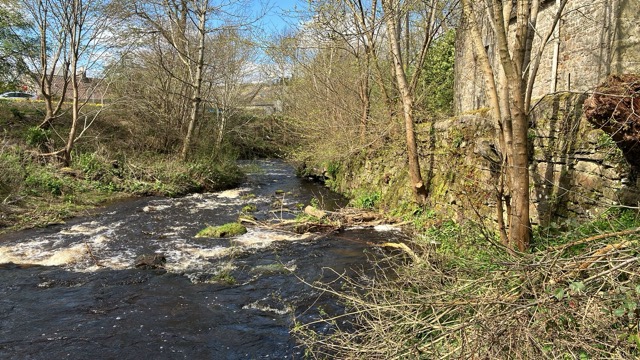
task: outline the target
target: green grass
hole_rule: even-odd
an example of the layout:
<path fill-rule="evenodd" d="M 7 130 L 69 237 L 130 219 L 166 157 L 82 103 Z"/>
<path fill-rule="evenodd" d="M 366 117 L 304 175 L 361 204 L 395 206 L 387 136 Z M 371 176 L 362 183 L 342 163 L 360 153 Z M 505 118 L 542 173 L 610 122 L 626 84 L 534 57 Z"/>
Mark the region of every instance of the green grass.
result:
<path fill-rule="evenodd" d="M 356 196 L 352 201 L 355 207 L 366 209 L 375 209 L 378 205 L 380 201 L 381 197 L 380 191 L 371 191 L 373 192 L 366 191 L 362 191 L 356 195 Z"/>
<path fill-rule="evenodd" d="M 0 198 L 0 233 L 14 230 L 60 222 L 111 200 L 146 195 L 177 196 L 193 192 L 220 190 L 234 186 L 242 180 L 244 175 L 232 157 L 204 155 L 194 157 L 188 162 L 181 161 L 169 148 L 155 150 L 150 144 L 157 142 L 156 138 L 148 138 L 131 128 L 134 123 L 126 119 L 126 114 L 106 108 L 77 143 L 70 167 L 62 167 L 56 157 L 42 154 L 53 152 L 64 147 L 70 121 L 67 113 L 55 120 L 51 129 L 44 130 L 37 128 L 44 115 L 44 104 L 40 102 L 0 102 Z M 94 105 L 88 105 L 85 110 L 90 111 Z M 132 132 L 139 135 L 132 138 Z"/>
<path fill-rule="evenodd" d="M 539 251 L 547 248 L 561 245 L 600 234 L 612 233 L 632 228 L 640 227 L 640 214 L 636 209 L 618 208 L 610 208 L 592 220 L 588 221 L 580 221 L 572 219 L 561 222 L 552 223 L 547 227 L 535 229 L 532 244 L 532 251 Z M 581 247 L 573 247 L 572 252 L 580 251 Z"/>

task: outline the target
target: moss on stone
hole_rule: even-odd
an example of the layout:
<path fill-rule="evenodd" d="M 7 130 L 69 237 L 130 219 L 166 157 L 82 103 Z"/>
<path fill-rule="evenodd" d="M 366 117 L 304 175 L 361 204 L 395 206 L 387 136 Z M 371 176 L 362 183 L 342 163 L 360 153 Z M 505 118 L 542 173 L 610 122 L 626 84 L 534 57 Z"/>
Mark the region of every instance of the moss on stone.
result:
<path fill-rule="evenodd" d="M 243 207 L 241 211 L 243 213 L 247 213 L 256 212 L 257 210 L 257 209 L 256 205 L 252 204 L 248 204 Z"/>
<path fill-rule="evenodd" d="M 251 273 L 263 275 L 284 274 L 292 272 L 284 264 L 280 263 L 271 263 L 273 264 L 258 265 L 254 267 L 250 270 Z"/>
<path fill-rule="evenodd" d="M 231 237 L 241 235 L 246 233 L 247 231 L 246 227 L 237 222 L 233 222 L 218 226 L 210 226 L 200 231 L 196 236 L 198 238 L 202 237 L 211 238 L 216 238 Z"/>

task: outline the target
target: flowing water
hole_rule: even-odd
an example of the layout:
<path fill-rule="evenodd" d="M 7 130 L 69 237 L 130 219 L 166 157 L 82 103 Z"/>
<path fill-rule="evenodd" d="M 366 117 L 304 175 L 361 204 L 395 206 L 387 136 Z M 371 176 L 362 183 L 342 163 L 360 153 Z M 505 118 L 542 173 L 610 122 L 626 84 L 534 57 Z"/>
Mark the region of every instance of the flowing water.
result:
<path fill-rule="evenodd" d="M 66 224 L 14 233 L 0 238 L 0 359 L 301 359 L 304 353 L 290 333 L 295 322 L 307 323 L 319 318 L 320 314 L 339 314 L 342 306 L 334 299 L 302 282 L 334 281 L 339 273 L 366 272 L 368 255 L 377 251 L 370 243 L 386 241 L 401 234 L 370 229 L 351 229 L 321 238 L 249 227 L 248 233 L 232 239 L 210 239 L 193 237 L 206 225 L 218 225 L 236 220 L 243 207 L 251 203 L 257 208 L 256 217 L 261 221 L 294 218 L 296 209 L 315 198 L 328 209 L 343 205 L 344 200 L 316 183 L 295 178 L 291 167 L 280 161 L 259 161 L 260 171 L 250 175 L 243 186 L 235 190 L 173 198 L 143 198 L 115 204 L 92 216 L 73 220 Z M 166 259 L 164 269 L 141 269 L 135 267 L 138 256 L 162 253 Z M 317 331 L 331 331 L 319 325 Z"/>

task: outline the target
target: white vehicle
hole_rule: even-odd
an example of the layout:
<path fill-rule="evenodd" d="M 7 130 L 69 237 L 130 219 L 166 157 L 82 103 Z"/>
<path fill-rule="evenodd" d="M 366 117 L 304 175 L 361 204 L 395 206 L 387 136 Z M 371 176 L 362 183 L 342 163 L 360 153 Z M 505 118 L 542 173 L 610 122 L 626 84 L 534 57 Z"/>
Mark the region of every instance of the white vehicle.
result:
<path fill-rule="evenodd" d="M 15 91 L 13 92 L 8 92 L 1 94 L 0 95 L 0 99 L 15 100 L 33 100 L 37 99 L 37 96 L 33 94 L 22 92 Z"/>

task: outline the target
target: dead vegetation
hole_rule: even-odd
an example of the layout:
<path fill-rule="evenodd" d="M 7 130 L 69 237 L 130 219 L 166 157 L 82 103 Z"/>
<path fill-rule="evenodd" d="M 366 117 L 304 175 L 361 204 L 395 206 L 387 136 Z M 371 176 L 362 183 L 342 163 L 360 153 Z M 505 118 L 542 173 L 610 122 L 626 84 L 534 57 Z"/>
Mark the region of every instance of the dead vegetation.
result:
<path fill-rule="evenodd" d="M 346 314 L 300 326 L 295 330 L 313 358 L 366 359 L 630 359 L 639 357 L 640 335 L 638 326 L 640 321 L 640 260 L 638 239 L 640 227 L 625 231 L 616 231 L 587 237 L 525 255 L 510 255 L 506 252 L 495 252 L 491 261 L 472 257 L 453 257 L 433 248 L 420 255 L 421 260 L 398 265 L 384 268 L 380 265 L 376 278 L 366 282 L 343 277 L 349 291 L 337 291 L 324 284 L 310 285 L 340 297 L 349 308 Z M 318 323 L 328 324 L 329 330 L 321 334 L 310 330 L 318 327 Z"/>
<path fill-rule="evenodd" d="M 263 221 L 257 221 L 251 218 L 241 217 L 238 221 L 264 228 L 292 232 L 297 234 L 312 233 L 328 233 L 355 226 L 366 227 L 372 227 L 380 225 L 389 225 L 399 227 L 407 224 L 402 222 L 396 218 L 390 217 L 380 213 L 365 211 L 360 209 L 350 208 L 344 208 L 337 211 L 331 211 L 321 210 L 311 206 L 307 206 L 304 211 L 304 215 L 292 220 L 284 220 L 275 222 Z"/>
<path fill-rule="evenodd" d="M 640 114 L 637 110 L 640 106 L 640 76 L 628 74 L 624 75 L 611 75 L 604 83 L 597 87 L 595 92 L 584 102 L 585 118 L 596 127 L 601 129 L 611 136 L 621 150 L 634 172 L 640 171 Z"/>

